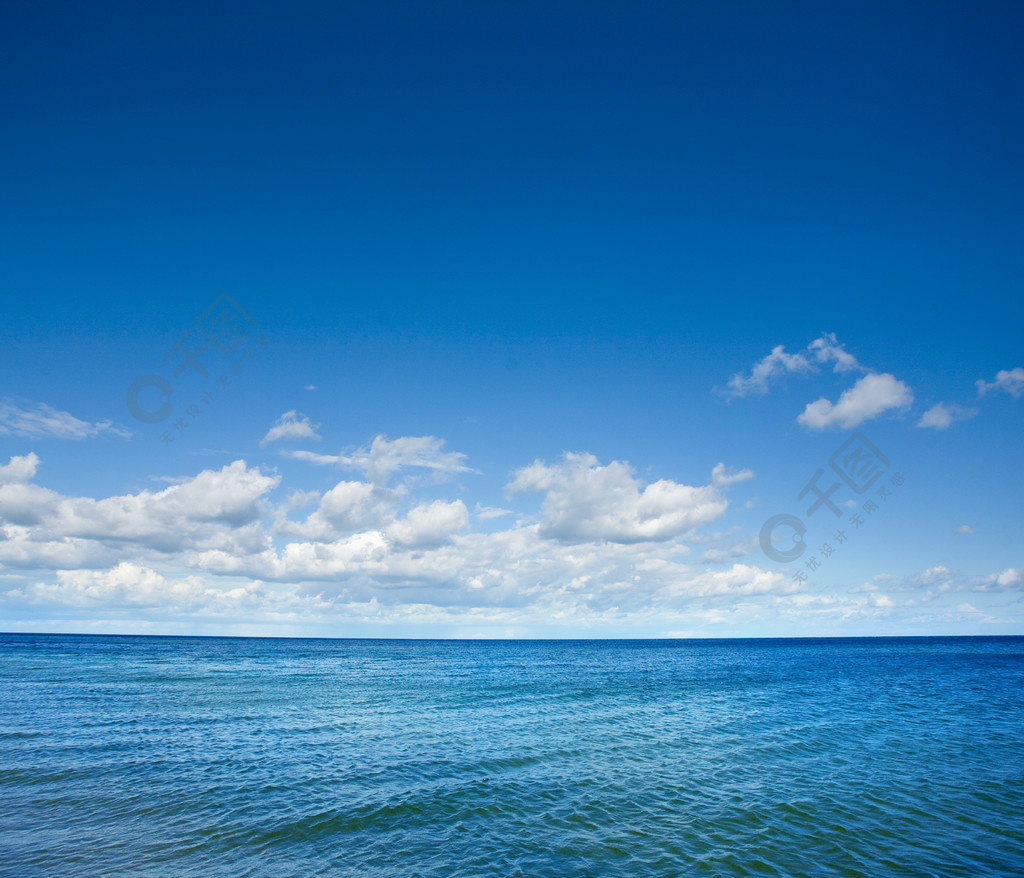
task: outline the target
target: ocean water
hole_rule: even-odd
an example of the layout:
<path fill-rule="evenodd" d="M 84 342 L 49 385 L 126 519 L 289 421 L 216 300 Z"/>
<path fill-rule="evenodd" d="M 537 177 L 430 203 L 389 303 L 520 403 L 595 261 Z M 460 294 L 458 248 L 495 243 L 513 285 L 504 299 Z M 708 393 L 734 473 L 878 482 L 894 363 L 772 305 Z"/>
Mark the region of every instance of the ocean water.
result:
<path fill-rule="evenodd" d="M 0 875 L 31 875 L 646 876 L 939 876 L 1024 875 L 1024 638 L 946 638 L 811 640 L 507 642 L 179 638 L 0 634 Z"/>

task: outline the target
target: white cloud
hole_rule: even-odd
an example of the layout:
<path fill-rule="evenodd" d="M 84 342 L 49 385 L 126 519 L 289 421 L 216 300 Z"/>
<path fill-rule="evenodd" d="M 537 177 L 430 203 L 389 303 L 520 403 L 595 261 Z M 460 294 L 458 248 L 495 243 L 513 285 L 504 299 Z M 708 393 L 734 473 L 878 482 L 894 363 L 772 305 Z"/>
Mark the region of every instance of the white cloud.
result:
<path fill-rule="evenodd" d="M 626 543 L 647 540 L 667 540 L 714 520 L 724 514 L 727 504 L 718 486 L 750 477 L 747 471 L 728 477 L 722 464 L 713 473 L 720 481 L 707 486 L 693 487 L 663 479 L 643 487 L 628 464 L 617 461 L 601 467 L 594 455 L 566 453 L 561 463 L 549 466 L 539 460 L 517 471 L 507 487 L 508 492 L 537 491 L 546 493 L 542 506 L 541 535 L 565 541 L 607 540 Z"/>
<path fill-rule="evenodd" d="M 316 430 L 319 425 L 312 424 L 309 418 L 300 414 L 294 409 L 281 415 L 260 442 L 261 446 L 283 439 L 311 439 L 318 440 L 322 438 L 317 434 Z"/>
<path fill-rule="evenodd" d="M 294 595 L 283 595 L 267 590 L 259 582 L 209 582 L 202 575 L 166 576 L 148 567 L 128 562 L 122 562 L 108 569 L 73 569 L 57 571 L 54 581 L 46 583 L 31 582 L 22 592 L 31 603 L 56 604 L 67 607 L 101 610 L 105 613 L 130 614 L 129 618 L 137 618 L 139 611 L 155 611 L 158 616 L 183 616 L 193 620 L 198 616 L 216 615 L 233 617 L 253 611 L 263 614 L 273 614 L 281 609 L 299 609 Z M 313 608 L 306 602 L 306 612 Z"/>
<path fill-rule="evenodd" d="M 817 372 L 817 364 L 834 362 L 833 371 L 839 373 L 861 368 L 855 357 L 847 352 L 834 333 L 826 333 L 811 342 L 801 353 L 787 354 L 783 345 L 779 345 L 753 367 L 749 375 L 735 374 L 729 379 L 726 394 L 733 397 L 744 397 L 752 395 L 765 395 L 769 390 L 771 385 L 787 374 L 805 374 Z"/>
<path fill-rule="evenodd" d="M 295 536 L 316 542 L 329 542 L 360 531 L 382 528 L 392 521 L 396 504 L 402 494 L 367 482 L 341 481 L 323 495 L 317 508 L 301 523 L 289 520 L 279 513 L 274 532 L 286 536 Z M 303 497 L 303 505 L 307 505 L 311 498 Z M 289 508 L 301 508 L 291 502 Z"/>
<path fill-rule="evenodd" d="M 460 499 L 449 503 L 439 500 L 431 503 L 419 505 L 411 510 L 403 520 L 396 522 L 387 528 L 385 532 L 388 537 L 403 545 L 420 547 L 439 545 L 447 541 L 457 532 L 469 525 L 469 513 L 464 503 Z"/>
<path fill-rule="evenodd" d="M 884 588 L 890 591 L 905 592 L 918 592 L 918 600 L 922 595 L 927 599 L 939 594 L 953 590 L 955 581 L 953 573 L 946 567 L 939 565 L 911 575 L 907 575 L 899 579 L 889 574 L 878 574 L 868 581 L 850 590 L 850 594 L 863 593 L 875 593 Z"/>
<path fill-rule="evenodd" d="M 730 378 L 727 387 L 727 394 L 736 397 L 744 397 L 752 395 L 765 395 L 777 378 L 790 373 L 805 373 L 813 371 L 813 366 L 802 353 L 787 354 L 783 345 L 779 345 L 753 367 L 749 376 L 736 373 Z"/>
<path fill-rule="evenodd" d="M 710 547 L 703 553 L 699 560 L 703 563 L 712 563 L 717 564 L 747 556 L 757 550 L 759 546 L 758 539 L 755 537 L 744 541 L 732 544 L 726 548 L 716 547 Z"/>
<path fill-rule="evenodd" d="M 712 484 L 723 487 L 727 486 L 754 478 L 754 472 L 749 469 L 745 469 L 733 472 L 729 472 L 723 463 L 719 462 L 712 470 Z"/>
<path fill-rule="evenodd" d="M 352 631 L 408 632 L 429 626 L 440 636 L 472 636 L 472 631 L 614 633 L 696 630 L 727 633 L 737 621 L 763 626 L 770 618 L 797 625 L 898 618 L 912 602 L 943 601 L 953 610 L 952 592 L 1024 590 L 1018 568 L 960 583 L 946 567 L 935 567 L 900 581 L 879 575 L 857 595 L 829 595 L 793 581 L 790 571 L 744 563 L 757 544 L 745 527 L 730 521 L 700 534 L 707 551 L 699 562 L 691 562 L 692 529 L 725 514 L 725 491 L 753 474 L 715 465 L 706 485 L 690 486 L 664 479 L 647 485 L 624 461 L 602 465 L 590 454 L 568 454 L 552 466 L 538 460 L 512 474 L 509 491 L 537 491 L 532 510 L 493 532 L 473 532 L 471 523 L 490 520 L 492 507 L 477 507 L 474 516 L 456 496 L 414 496 L 414 485 L 390 488 L 369 479 L 336 482 L 328 491 L 281 490 L 279 476 L 240 461 L 174 481 L 162 490 L 95 498 L 65 496 L 31 482 L 41 463 L 34 454 L 12 459 L 0 474 L 0 608 L 24 619 L 35 605 L 54 619 L 67 607 L 66 619 L 122 619 L 136 626 L 167 619 L 192 631 L 202 618 L 294 626 L 287 632 L 336 631 L 339 623 Z"/>
<path fill-rule="evenodd" d="M 464 464 L 466 456 L 459 452 L 447 452 L 441 451 L 445 441 L 434 436 L 406 437 L 390 440 L 385 435 L 377 435 L 370 444 L 349 454 L 325 455 L 302 451 L 285 451 L 287 456 L 321 465 L 336 465 L 343 469 L 363 472 L 375 483 L 381 484 L 386 481 L 390 474 L 404 468 L 424 468 L 433 471 L 438 480 L 463 472 L 474 472 Z"/>
<path fill-rule="evenodd" d="M 765 570 L 756 566 L 737 563 L 727 570 L 721 571 L 705 571 L 695 576 L 692 581 L 682 586 L 682 590 L 688 595 L 705 596 L 742 596 L 772 594 L 784 594 L 800 591 L 800 586 L 779 572 Z"/>
<path fill-rule="evenodd" d="M 861 368 L 855 357 L 847 352 L 842 344 L 838 343 L 835 333 L 826 333 L 808 345 L 808 349 L 819 363 L 834 362 L 833 371 L 837 373 L 849 371 Z"/>
<path fill-rule="evenodd" d="M 967 420 L 977 415 L 977 410 L 964 407 L 958 405 L 939 402 L 925 412 L 917 423 L 917 427 L 929 427 L 944 431 L 955 422 Z"/>
<path fill-rule="evenodd" d="M 527 635 L 534 626 L 573 626 L 583 631 L 616 624 L 621 626 L 720 623 L 757 607 L 760 602 L 800 597 L 799 588 L 781 574 L 745 564 L 712 574 L 654 557 L 651 545 L 592 544 L 572 547 L 539 541 L 534 527 L 487 535 L 465 535 L 454 538 L 463 544 L 390 552 L 378 535 L 358 535 L 337 546 L 289 546 L 280 559 L 294 579 L 274 586 L 213 570 L 214 564 L 186 575 L 165 575 L 145 565 L 125 562 L 107 568 L 62 570 L 49 583 L 31 582 L 5 590 L 0 583 L 0 600 L 53 604 L 103 614 L 101 618 L 132 618 L 138 628 L 154 619 L 182 620 L 192 627 L 202 618 L 245 619 L 308 625 L 325 622 L 377 627 L 377 631 L 406 622 L 468 637 L 472 626 L 500 625 L 503 636 Z M 315 585 L 296 583 L 293 576 L 303 567 L 318 577 Z"/>
<path fill-rule="evenodd" d="M 79 440 L 103 434 L 110 434 L 126 438 L 131 436 L 130 432 L 115 426 L 108 420 L 93 422 L 83 421 L 64 411 L 59 410 L 45 403 L 16 403 L 10 400 L 0 401 L 0 435 L 14 435 L 32 438 L 51 438 Z"/>
<path fill-rule="evenodd" d="M 1020 398 L 1024 393 L 1024 368 L 1018 367 L 1011 370 L 1001 370 L 997 374 L 994 382 L 987 383 L 983 380 L 976 381 L 979 397 L 984 396 L 990 391 L 997 390 L 1004 390 L 1015 398 Z"/>
<path fill-rule="evenodd" d="M 824 429 L 836 427 L 852 428 L 889 410 L 907 407 L 913 400 L 913 395 L 909 387 L 889 373 L 870 373 L 859 379 L 853 387 L 843 392 L 836 405 L 824 398 L 809 404 L 797 419 L 798 423 L 814 429 Z"/>
<path fill-rule="evenodd" d="M 145 491 L 97 500 L 85 497 L 64 497 L 53 491 L 28 483 L 0 485 L 0 521 L 26 529 L 14 531 L 14 538 L 0 542 L 0 562 L 19 566 L 46 565 L 54 552 L 76 566 L 83 566 L 75 558 L 88 558 L 92 561 L 124 550 L 124 546 L 135 546 L 137 550 L 165 553 L 218 546 L 241 553 L 260 549 L 268 543 L 257 522 L 263 513 L 262 497 L 279 483 L 279 477 L 267 475 L 239 460 L 216 471 L 206 470 L 160 492 Z"/>
<path fill-rule="evenodd" d="M 318 465 L 339 465 L 343 458 L 338 455 L 331 455 L 323 454 L 301 450 L 282 450 L 282 454 L 289 457 Z"/>
<path fill-rule="evenodd" d="M 973 591 L 988 592 L 1024 589 L 1024 569 L 1016 568 L 1008 568 L 999 573 L 984 577 L 980 583 L 974 587 Z"/>
<path fill-rule="evenodd" d="M 39 458 L 34 452 L 24 456 L 12 456 L 8 464 L 0 466 L 0 485 L 17 484 L 22 484 L 31 480 L 34 476 L 39 463 Z"/>
<path fill-rule="evenodd" d="M 958 535 L 971 535 L 975 533 L 975 529 L 969 525 L 964 524 L 958 527 L 955 532 Z"/>
<path fill-rule="evenodd" d="M 952 581 L 952 574 L 950 570 L 940 565 L 926 570 L 915 579 L 917 583 L 923 585 L 930 585 L 943 584 Z"/>
<path fill-rule="evenodd" d="M 513 513 L 513 511 L 497 507 L 483 506 L 478 501 L 475 506 L 473 514 L 477 519 L 482 521 L 494 519 L 506 516 Z"/>
<path fill-rule="evenodd" d="M 978 614 L 982 612 L 970 603 L 965 602 L 960 604 L 956 607 L 957 613 Z"/>

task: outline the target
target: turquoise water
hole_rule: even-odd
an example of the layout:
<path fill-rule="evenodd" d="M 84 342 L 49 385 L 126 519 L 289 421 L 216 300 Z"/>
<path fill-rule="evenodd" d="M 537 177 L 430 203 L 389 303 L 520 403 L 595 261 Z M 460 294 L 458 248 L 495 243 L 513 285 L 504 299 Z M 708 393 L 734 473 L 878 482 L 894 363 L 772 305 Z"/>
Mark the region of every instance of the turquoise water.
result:
<path fill-rule="evenodd" d="M 351 875 L 355 876 L 1024 875 L 1024 638 L 951 638 L 817 640 L 499 642 L 247 639 L 0 635 L 0 875 Z"/>

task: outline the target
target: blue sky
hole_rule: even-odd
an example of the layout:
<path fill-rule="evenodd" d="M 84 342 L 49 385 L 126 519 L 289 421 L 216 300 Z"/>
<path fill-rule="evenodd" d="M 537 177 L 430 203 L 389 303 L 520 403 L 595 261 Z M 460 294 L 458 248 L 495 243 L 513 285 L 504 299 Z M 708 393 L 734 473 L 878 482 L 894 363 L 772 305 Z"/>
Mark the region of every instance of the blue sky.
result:
<path fill-rule="evenodd" d="M 3 304 L 0 397 L 0 629 L 352 636 L 593 637 L 1024 633 L 1022 270 L 1024 115 L 1023 13 L 1012 3 L 712 4 L 135 4 L 9 3 L 0 40 Z M 885 455 L 875 483 L 859 495 L 828 464 L 850 436 Z M 764 521 L 786 512 L 804 523 L 806 551 L 790 563 L 768 556 L 760 543 Z M 125 400 L 134 381 L 156 374 L 170 385 L 173 414 L 156 424 L 137 419 Z M 797 496 L 819 469 L 840 515 Z M 173 351 L 182 338 L 206 376 Z M 151 387 L 138 404 L 153 412 L 162 404 Z M 768 547 L 793 547 L 783 526 Z M 211 306 L 227 323 L 201 325 Z"/>

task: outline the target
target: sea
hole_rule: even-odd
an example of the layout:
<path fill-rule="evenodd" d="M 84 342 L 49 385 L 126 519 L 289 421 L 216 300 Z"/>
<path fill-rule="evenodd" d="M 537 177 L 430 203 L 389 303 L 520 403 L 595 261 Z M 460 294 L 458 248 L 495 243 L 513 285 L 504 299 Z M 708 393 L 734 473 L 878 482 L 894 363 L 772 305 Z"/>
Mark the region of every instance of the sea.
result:
<path fill-rule="evenodd" d="M 0 634 L 0 874 L 7 876 L 630 876 L 1024 876 L 1024 637 L 826 639 L 495 641 L 240 638 Z"/>

